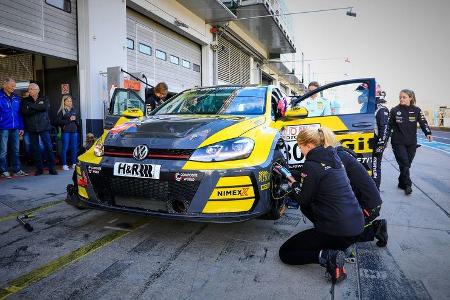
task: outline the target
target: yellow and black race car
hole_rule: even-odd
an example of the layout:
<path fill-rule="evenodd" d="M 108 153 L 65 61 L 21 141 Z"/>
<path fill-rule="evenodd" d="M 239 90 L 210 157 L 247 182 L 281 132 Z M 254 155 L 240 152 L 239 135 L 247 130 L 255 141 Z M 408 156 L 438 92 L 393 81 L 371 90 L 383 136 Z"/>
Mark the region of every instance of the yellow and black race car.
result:
<path fill-rule="evenodd" d="M 300 168 L 303 158 L 295 142 L 297 135 L 303 128 L 325 126 L 334 130 L 343 145 L 353 149 L 363 162 L 368 162 L 371 151 L 369 140 L 373 137 L 373 129 L 375 105 L 375 79 L 356 79 L 328 84 L 302 96 L 289 98 L 275 86 L 220 86 L 196 88 L 184 91 L 169 100 L 146 117 L 142 117 L 143 103 L 137 103 L 133 110 L 135 119 L 119 118 L 127 108 L 130 112 L 129 99 L 112 100 L 110 113 L 119 119 L 114 127 L 105 133 L 92 148 L 79 157 L 74 185 L 68 187 L 67 203 L 77 206 L 178 219 L 213 222 L 231 222 L 242 221 L 261 216 L 273 219 L 279 218 L 284 212 L 286 190 L 283 186 L 283 180 L 276 172 L 272 172 L 274 163 L 288 164 L 290 168 Z M 364 91 L 359 88 L 363 82 L 367 85 Z M 313 94 L 318 94 L 321 101 L 310 101 L 318 98 Z M 287 102 L 287 111 L 282 111 Z"/>

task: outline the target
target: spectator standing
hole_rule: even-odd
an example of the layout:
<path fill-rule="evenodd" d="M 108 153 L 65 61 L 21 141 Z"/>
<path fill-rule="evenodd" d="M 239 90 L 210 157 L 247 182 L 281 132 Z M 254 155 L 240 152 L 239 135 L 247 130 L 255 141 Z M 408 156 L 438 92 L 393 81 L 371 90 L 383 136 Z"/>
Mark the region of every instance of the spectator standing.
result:
<path fill-rule="evenodd" d="M 400 174 L 398 180 L 398 187 L 404 190 L 405 194 L 408 195 L 412 193 L 412 182 L 410 178 L 410 168 L 416 152 L 417 146 L 417 122 L 429 141 L 432 142 L 432 134 L 427 122 L 420 108 L 416 106 L 416 102 L 415 93 L 411 90 L 405 89 L 401 91 L 399 96 L 400 104 L 390 110 L 389 127 L 392 131 L 392 135 L 391 142 L 394 154 L 400 170 Z"/>
<path fill-rule="evenodd" d="M 160 82 L 153 88 L 146 91 L 145 99 L 146 109 L 146 115 L 147 115 L 156 108 L 162 104 L 167 96 L 168 92 L 168 87 L 166 83 L 162 82 Z"/>
<path fill-rule="evenodd" d="M 76 164 L 78 148 L 78 138 L 79 116 L 73 105 L 72 97 L 69 95 L 63 95 L 60 108 L 58 111 L 57 116 L 57 124 L 61 127 L 62 135 L 62 141 L 61 162 L 63 170 L 69 170 L 67 162 L 67 153 L 69 149 L 71 153 L 71 159 L 72 167 L 75 168 Z"/>
<path fill-rule="evenodd" d="M 40 89 L 38 85 L 34 83 L 31 83 L 28 88 L 29 96 L 22 101 L 22 112 L 24 116 L 25 128 L 29 133 L 33 153 L 33 157 L 36 168 L 35 175 L 38 176 L 43 174 L 43 165 L 41 153 L 39 149 L 39 137 L 44 145 L 44 150 L 48 160 L 49 174 L 54 175 L 58 174 L 55 168 L 55 160 L 50 134 L 51 126 L 48 113 L 50 106 L 47 97 L 39 96 Z"/>
<path fill-rule="evenodd" d="M 331 108 L 330 101 L 319 96 L 319 93 L 315 93 L 309 98 L 300 103 L 300 107 L 305 107 L 308 111 L 308 117 L 312 117 L 323 116 L 331 115 Z M 320 86 L 318 82 L 313 81 L 308 84 L 308 91 L 310 92 L 316 90 Z"/>
<path fill-rule="evenodd" d="M 14 93 L 16 82 L 13 78 L 6 78 L 3 83 L 3 87 L 0 91 L 0 177 L 11 179 L 12 178 L 8 170 L 8 163 L 7 159 L 8 155 L 8 145 L 10 145 L 14 176 L 27 176 L 28 174 L 21 170 L 21 167 L 19 155 L 19 136 L 23 136 L 24 130 L 23 120 L 20 113 L 21 105 L 20 97 Z"/>

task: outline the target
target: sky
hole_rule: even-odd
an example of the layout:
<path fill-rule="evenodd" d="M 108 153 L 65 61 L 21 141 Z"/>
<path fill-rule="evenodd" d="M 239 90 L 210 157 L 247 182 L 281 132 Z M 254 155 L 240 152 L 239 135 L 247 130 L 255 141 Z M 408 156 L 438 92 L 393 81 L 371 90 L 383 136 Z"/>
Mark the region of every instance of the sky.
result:
<path fill-rule="evenodd" d="M 357 13 L 357 18 L 346 16 L 346 10 L 292 15 L 295 42 L 298 52 L 292 60 L 296 61 L 296 72 L 301 79 L 301 52 L 303 51 L 305 59 L 305 82 L 316 79 L 322 84 L 326 82 L 365 77 L 375 77 L 386 92 L 389 107 L 397 105 L 399 90 L 406 88 L 415 90 L 418 106 L 425 110 L 435 110 L 440 106 L 450 106 L 450 0 L 297 0 L 285 0 L 289 12 L 295 12 L 354 6 L 353 11 Z M 347 57 L 350 62 L 345 62 Z"/>

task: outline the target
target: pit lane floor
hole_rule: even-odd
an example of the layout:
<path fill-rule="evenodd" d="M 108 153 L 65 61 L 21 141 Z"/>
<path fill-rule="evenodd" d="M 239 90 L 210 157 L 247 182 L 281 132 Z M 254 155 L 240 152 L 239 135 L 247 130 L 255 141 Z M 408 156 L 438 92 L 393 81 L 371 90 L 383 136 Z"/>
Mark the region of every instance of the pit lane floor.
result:
<path fill-rule="evenodd" d="M 388 148 L 383 162 L 382 195 L 384 201 L 382 216 L 388 220 L 390 238 L 387 248 L 380 249 L 373 243 L 356 244 L 357 264 L 346 264 L 349 279 L 334 287 L 326 278 L 323 269 L 316 265 L 300 266 L 283 266 L 278 257 L 278 249 L 289 236 L 312 225 L 296 211 L 290 209 L 285 217 L 277 221 L 256 220 L 235 224 L 203 224 L 143 218 L 127 215 L 89 210 L 78 210 L 63 203 L 65 185 L 70 179 L 69 171 L 57 176 L 31 177 L 0 181 L 0 284 L 0 297 L 15 299 L 85 299 L 89 298 L 152 299 L 324 299 L 332 298 L 339 299 L 450 299 L 450 283 L 448 274 L 450 270 L 450 154 L 421 146 L 418 150 L 412 171 L 414 193 L 409 197 L 396 187 L 398 173 L 392 153 Z M 2 202 L 21 210 L 35 208 L 31 222 L 35 229 L 31 234 L 15 221 L 15 213 Z"/>

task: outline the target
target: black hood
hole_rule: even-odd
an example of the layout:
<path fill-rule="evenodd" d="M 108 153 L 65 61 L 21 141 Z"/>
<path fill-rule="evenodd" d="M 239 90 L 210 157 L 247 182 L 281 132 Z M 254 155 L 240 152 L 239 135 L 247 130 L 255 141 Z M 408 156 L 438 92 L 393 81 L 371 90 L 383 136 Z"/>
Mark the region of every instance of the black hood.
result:
<path fill-rule="evenodd" d="M 329 147 L 325 148 L 323 146 L 319 146 L 309 151 L 305 159 L 312 161 L 319 162 L 317 163 L 322 163 L 335 169 L 338 169 L 342 167 L 342 163 L 336 152 L 336 151 L 333 147 Z"/>
<path fill-rule="evenodd" d="M 146 144 L 151 148 L 184 149 L 195 149 L 205 140 L 212 135 L 230 126 L 247 119 L 246 117 L 218 116 L 198 116 L 162 115 L 160 116 L 152 116 L 140 121 L 133 121 L 134 125 L 122 131 L 118 134 L 109 134 L 105 141 L 105 145 L 110 145 L 126 147 L 131 147 L 141 143 Z"/>

